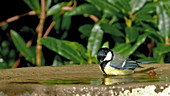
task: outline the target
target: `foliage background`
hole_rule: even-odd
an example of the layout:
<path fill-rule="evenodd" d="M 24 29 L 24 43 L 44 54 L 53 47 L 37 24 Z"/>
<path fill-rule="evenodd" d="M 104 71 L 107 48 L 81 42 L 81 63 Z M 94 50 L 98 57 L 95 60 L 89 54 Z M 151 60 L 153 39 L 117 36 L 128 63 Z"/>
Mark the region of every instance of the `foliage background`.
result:
<path fill-rule="evenodd" d="M 71 64 L 95 64 L 99 62 L 96 59 L 96 53 L 99 48 L 104 47 L 108 47 L 117 52 L 127 57 L 137 60 L 152 61 L 160 63 L 169 63 L 170 41 L 169 37 L 170 33 L 170 0 L 100 0 L 63 0 L 20 0 L 22 1 L 14 0 L 10 1 L 6 0 L 7 1 L 1 1 L 2 7 L 1 5 L 0 26 L 1 26 L 0 33 L 0 68 L 11 68 L 31 66 L 38 66 L 51 65 L 55 66 Z"/>

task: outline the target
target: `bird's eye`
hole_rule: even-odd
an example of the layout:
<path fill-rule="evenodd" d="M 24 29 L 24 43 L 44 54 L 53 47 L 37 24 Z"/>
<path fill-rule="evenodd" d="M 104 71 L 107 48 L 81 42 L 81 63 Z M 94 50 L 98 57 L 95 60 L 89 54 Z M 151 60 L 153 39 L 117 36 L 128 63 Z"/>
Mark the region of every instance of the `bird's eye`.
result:
<path fill-rule="evenodd" d="M 105 56 L 98 56 L 97 59 L 100 60 L 104 60 Z"/>

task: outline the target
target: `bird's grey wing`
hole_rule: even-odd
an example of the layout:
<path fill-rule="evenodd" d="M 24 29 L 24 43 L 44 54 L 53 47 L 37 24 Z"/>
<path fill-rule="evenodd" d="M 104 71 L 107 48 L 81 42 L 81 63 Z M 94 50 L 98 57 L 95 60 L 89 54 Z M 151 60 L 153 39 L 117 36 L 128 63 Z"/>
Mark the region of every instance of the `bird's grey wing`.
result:
<path fill-rule="evenodd" d="M 110 66 L 118 69 L 124 69 L 126 68 L 122 67 L 122 65 L 126 60 L 127 59 L 123 56 L 115 52 L 114 51 L 114 56 L 112 61 L 110 62 Z"/>
<path fill-rule="evenodd" d="M 110 62 L 110 66 L 118 69 L 129 69 L 134 70 L 136 68 L 141 68 L 141 66 L 139 66 L 139 63 L 141 62 L 130 60 L 132 59 L 126 58 L 123 56 L 115 52 L 114 53 L 114 57 L 112 61 Z"/>
<path fill-rule="evenodd" d="M 139 65 L 140 62 L 131 60 L 129 59 L 127 59 L 125 65 L 124 64 L 125 69 L 130 69 L 134 70 L 136 68 L 143 68 L 140 66 Z"/>
<path fill-rule="evenodd" d="M 121 66 L 120 64 L 114 64 L 114 62 L 110 62 L 112 63 L 110 64 L 112 68 L 113 67 L 119 69 L 123 69 L 121 70 L 125 69 L 129 69 L 134 70 L 136 68 L 143 68 L 140 66 L 139 65 L 137 61 L 129 60 L 131 59 L 127 59 L 123 62 L 122 62 Z"/>

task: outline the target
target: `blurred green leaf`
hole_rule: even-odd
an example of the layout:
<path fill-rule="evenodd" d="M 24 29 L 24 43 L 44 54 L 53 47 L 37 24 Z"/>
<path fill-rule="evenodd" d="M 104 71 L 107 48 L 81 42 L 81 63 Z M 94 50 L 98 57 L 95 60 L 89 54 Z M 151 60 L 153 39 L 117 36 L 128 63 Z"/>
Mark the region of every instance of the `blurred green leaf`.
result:
<path fill-rule="evenodd" d="M 145 29 L 144 32 L 149 33 L 150 33 L 150 38 L 152 38 L 156 41 L 154 42 L 164 42 L 164 38 L 161 37 L 158 33 L 156 29 L 153 28 L 155 27 L 153 27 L 149 24 L 145 23 L 141 23 L 142 27 Z"/>
<path fill-rule="evenodd" d="M 83 4 L 77 7 L 72 10 L 69 11 L 64 14 L 70 16 L 79 15 L 84 15 L 85 14 L 92 15 L 92 14 L 96 16 L 100 16 L 99 12 L 93 5 L 89 4 Z"/>
<path fill-rule="evenodd" d="M 9 46 L 9 42 L 5 40 L 3 42 L 2 40 L 0 47 L 4 48 L 8 48 Z"/>
<path fill-rule="evenodd" d="M 102 10 L 106 13 L 110 13 L 116 15 L 113 13 L 119 12 L 119 10 L 114 6 L 112 6 L 114 5 L 105 0 L 87 0 L 87 1 L 95 6 L 100 10 Z"/>
<path fill-rule="evenodd" d="M 15 61 L 16 57 L 16 51 L 10 47 L 10 42 L 5 40 L 1 42 L 0 47 L 0 69 L 2 69 L 11 68 Z"/>
<path fill-rule="evenodd" d="M 31 0 L 22 0 L 33 10 L 34 10 L 34 6 L 32 4 Z M 39 0 L 34 0 L 37 1 Z"/>
<path fill-rule="evenodd" d="M 125 56 L 125 57 L 129 57 L 132 53 L 133 54 L 134 51 L 145 41 L 147 36 L 149 35 L 147 34 L 142 34 L 144 35 L 140 35 L 137 40 L 135 44 L 132 46 L 130 45 L 132 44 L 127 44 L 125 43 L 121 44 L 117 44 L 112 50 L 121 54 Z"/>
<path fill-rule="evenodd" d="M 126 27 L 125 31 L 126 29 L 126 36 L 128 39 L 130 43 L 134 42 L 134 40 L 135 42 L 138 37 L 139 33 L 136 27 Z"/>
<path fill-rule="evenodd" d="M 63 16 L 58 14 L 54 14 L 56 15 L 53 15 L 53 21 L 55 21 L 56 22 L 54 26 L 54 27 L 57 31 L 61 28 L 62 22 L 62 18 Z"/>
<path fill-rule="evenodd" d="M 136 56 L 140 57 L 141 58 L 137 60 L 140 61 L 151 61 L 157 63 L 155 62 L 159 62 L 159 59 L 152 57 L 147 57 L 142 55 L 144 54 L 137 54 Z"/>
<path fill-rule="evenodd" d="M 154 2 L 150 3 L 145 3 L 145 4 L 141 9 L 136 12 L 137 16 L 138 14 L 139 16 L 144 14 L 145 16 L 145 14 L 150 15 L 148 14 L 155 13 L 156 12 L 156 8 L 158 4 L 157 2 Z"/>
<path fill-rule="evenodd" d="M 47 15 L 50 15 L 59 14 L 59 12 L 63 9 L 61 8 L 67 5 L 67 2 L 61 2 L 63 3 L 59 3 L 55 5 L 48 9 L 50 10 L 47 10 Z"/>
<path fill-rule="evenodd" d="M 156 47 L 153 49 L 153 57 L 151 59 L 155 60 L 157 62 L 162 63 L 166 62 L 164 60 L 166 55 L 170 52 L 170 46 L 168 45 L 166 45 L 162 43 L 157 43 Z M 145 59 L 145 58 L 144 57 L 144 59 Z"/>
<path fill-rule="evenodd" d="M 105 42 L 102 46 L 102 48 L 109 48 L 109 42 Z"/>
<path fill-rule="evenodd" d="M 139 22 L 144 21 L 148 22 L 155 23 L 155 19 L 153 18 L 154 17 L 148 14 L 144 14 L 140 15 L 142 14 L 136 16 L 136 21 Z"/>
<path fill-rule="evenodd" d="M 71 17 L 69 16 L 63 16 L 62 21 L 61 29 L 64 30 L 68 30 L 70 28 L 71 22 Z"/>
<path fill-rule="evenodd" d="M 114 36 L 117 36 L 124 37 L 124 35 L 120 30 L 120 28 L 118 24 L 114 24 L 112 25 L 101 23 L 103 24 L 100 24 L 102 29 L 103 29 L 105 33 L 108 33 Z"/>
<path fill-rule="evenodd" d="M 36 60 L 34 55 L 35 53 L 30 50 L 31 49 L 27 47 L 25 42 L 21 36 L 16 32 L 13 30 L 10 31 L 10 32 L 12 39 L 13 42 L 18 51 L 21 52 L 21 53 L 26 59 L 27 60 L 33 63 L 34 64 L 35 64 L 35 60 Z"/>
<path fill-rule="evenodd" d="M 49 48 L 49 49 L 54 51 L 55 52 L 68 59 L 72 61 L 77 64 L 77 63 L 81 63 L 82 61 L 83 59 L 84 61 L 83 57 L 82 57 L 80 52 L 76 49 L 75 50 L 75 45 L 77 48 L 81 48 L 82 46 L 76 42 L 72 42 L 63 40 L 56 39 L 52 37 L 46 37 L 41 39 L 38 41 L 46 47 Z"/>
<path fill-rule="evenodd" d="M 52 0 L 46 0 L 46 9 L 47 11 L 50 7 L 52 2 Z"/>
<path fill-rule="evenodd" d="M 40 13 L 40 4 L 39 0 L 24 0 L 24 1 L 30 8 L 38 13 Z"/>
<path fill-rule="evenodd" d="M 53 66 L 60 66 L 65 64 L 63 63 L 61 57 L 57 55 L 56 55 L 53 61 L 52 67 Z"/>
<path fill-rule="evenodd" d="M 165 11 L 166 10 L 168 15 L 170 16 L 170 9 L 169 11 L 170 7 L 170 1 L 166 0 L 162 2 L 164 2 Z"/>
<path fill-rule="evenodd" d="M 129 4 L 130 4 L 131 7 L 133 12 L 140 10 L 144 5 L 146 2 L 146 0 L 130 0 Z"/>
<path fill-rule="evenodd" d="M 35 34 L 34 32 L 35 32 L 33 29 L 27 26 L 24 26 L 18 31 L 22 32 L 26 32 L 30 33 Z"/>
<path fill-rule="evenodd" d="M 122 13 L 126 14 L 130 14 L 128 13 L 131 11 L 131 7 L 129 3 L 131 1 L 129 0 L 117 0 L 117 3 L 116 1 L 114 6 L 119 9 Z"/>
<path fill-rule="evenodd" d="M 9 26 L 9 24 L 7 22 L 5 25 L 1 26 L 1 28 L 4 32 Z"/>
<path fill-rule="evenodd" d="M 60 0 L 54 0 L 54 3 L 56 3 Z"/>
<path fill-rule="evenodd" d="M 156 56 L 153 57 L 155 57 L 159 56 L 160 54 L 160 56 L 165 54 L 169 52 L 170 52 L 170 46 L 169 45 L 161 44 L 163 43 L 158 43 L 156 48 L 154 48 L 154 52 Z"/>
<path fill-rule="evenodd" d="M 167 13 L 164 7 L 164 3 L 162 2 L 161 1 L 158 7 L 157 5 L 157 11 L 156 9 L 159 18 L 158 22 L 159 20 L 158 26 L 159 30 L 159 34 L 164 37 L 170 36 L 170 17 Z"/>
<path fill-rule="evenodd" d="M 133 55 L 133 53 L 141 44 L 145 42 L 146 39 L 149 34 L 143 34 L 139 36 L 135 44 L 129 49 L 126 50 L 121 54 L 127 57 L 129 57 L 132 53 Z"/>
<path fill-rule="evenodd" d="M 88 40 L 87 49 L 89 53 L 90 50 L 91 56 L 95 56 L 101 45 L 101 44 L 103 37 L 103 33 L 104 33 L 99 24 L 95 24 L 93 28 L 92 29 L 90 36 Z"/>
<path fill-rule="evenodd" d="M 5 69 L 9 68 L 5 62 L 0 62 L 0 69 Z"/>
<path fill-rule="evenodd" d="M 87 59 L 87 56 L 84 54 L 87 52 L 86 48 L 82 45 L 76 42 L 66 41 L 64 42 L 66 43 L 71 47 L 77 51 L 81 56 L 83 58 L 82 61 L 80 61 L 81 64 L 86 63 L 88 63 L 83 60 Z"/>
<path fill-rule="evenodd" d="M 93 25 L 91 24 L 87 24 L 80 26 L 78 30 L 85 36 L 88 37 L 90 36 L 90 33 L 93 27 Z"/>
<path fill-rule="evenodd" d="M 131 45 L 126 43 L 121 43 L 123 44 L 117 44 L 112 50 L 118 53 L 122 54 L 127 50 L 131 48 Z"/>
<path fill-rule="evenodd" d="M 61 39 L 65 39 L 67 37 L 69 28 L 70 28 L 71 24 L 71 18 L 72 17 L 63 15 L 55 14 L 57 15 L 53 15 L 53 19 L 56 23 L 55 22 L 54 28 L 56 29 L 56 33 L 58 34 L 62 34 L 61 37 Z"/>

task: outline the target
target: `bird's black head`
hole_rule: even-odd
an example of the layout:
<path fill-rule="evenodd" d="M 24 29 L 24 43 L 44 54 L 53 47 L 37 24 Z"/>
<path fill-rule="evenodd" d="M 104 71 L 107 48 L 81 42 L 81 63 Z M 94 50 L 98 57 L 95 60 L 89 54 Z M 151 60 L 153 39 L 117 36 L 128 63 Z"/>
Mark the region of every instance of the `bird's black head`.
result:
<path fill-rule="evenodd" d="M 99 49 L 99 50 L 97 54 L 97 58 L 100 64 L 106 61 L 109 62 L 107 61 L 111 61 L 114 55 L 111 49 L 107 48 L 103 48 Z"/>

